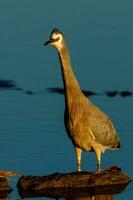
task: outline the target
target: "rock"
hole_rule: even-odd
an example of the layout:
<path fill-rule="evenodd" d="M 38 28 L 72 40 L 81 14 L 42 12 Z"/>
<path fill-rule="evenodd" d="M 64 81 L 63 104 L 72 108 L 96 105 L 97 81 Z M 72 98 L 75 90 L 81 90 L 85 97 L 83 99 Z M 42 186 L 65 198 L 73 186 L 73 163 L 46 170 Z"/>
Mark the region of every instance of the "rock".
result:
<path fill-rule="evenodd" d="M 114 167 L 112 167 L 106 170 L 105 170 L 99 174 L 91 172 L 75 172 L 63 174 L 61 173 L 56 173 L 51 175 L 45 176 L 23 176 L 20 178 L 17 186 L 20 194 L 22 197 L 41 196 L 48 196 L 57 198 L 61 197 L 70 198 L 79 197 L 96 195 L 103 194 L 114 194 L 120 192 L 126 187 L 128 183 L 132 181 L 127 175 L 122 172 L 121 172 L 120 168 Z"/>

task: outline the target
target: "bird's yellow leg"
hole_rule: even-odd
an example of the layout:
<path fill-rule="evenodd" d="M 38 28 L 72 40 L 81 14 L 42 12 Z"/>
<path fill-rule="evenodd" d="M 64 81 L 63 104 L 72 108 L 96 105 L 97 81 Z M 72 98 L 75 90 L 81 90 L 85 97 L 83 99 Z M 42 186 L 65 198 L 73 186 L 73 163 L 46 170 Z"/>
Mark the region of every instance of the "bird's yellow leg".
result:
<path fill-rule="evenodd" d="M 77 159 L 77 171 L 80 172 L 81 170 L 81 158 L 82 150 L 80 148 L 76 147 L 75 146 L 75 150 Z"/>
<path fill-rule="evenodd" d="M 100 173 L 101 171 L 101 149 L 97 148 L 96 147 L 95 152 L 97 160 L 97 173 Z"/>

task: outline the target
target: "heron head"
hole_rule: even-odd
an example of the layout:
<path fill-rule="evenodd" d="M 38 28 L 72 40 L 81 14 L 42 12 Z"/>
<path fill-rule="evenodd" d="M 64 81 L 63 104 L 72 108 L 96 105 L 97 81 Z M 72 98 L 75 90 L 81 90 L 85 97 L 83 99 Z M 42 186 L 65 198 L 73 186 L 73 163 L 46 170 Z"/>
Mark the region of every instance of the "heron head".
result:
<path fill-rule="evenodd" d="M 50 44 L 55 47 L 59 50 L 61 49 L 63 45 L 64 37 L 62 33 L 56 28 L 52 31 L 50 38 L 51 39 L 47 41 L 44 45 L 46 45 Z"/>

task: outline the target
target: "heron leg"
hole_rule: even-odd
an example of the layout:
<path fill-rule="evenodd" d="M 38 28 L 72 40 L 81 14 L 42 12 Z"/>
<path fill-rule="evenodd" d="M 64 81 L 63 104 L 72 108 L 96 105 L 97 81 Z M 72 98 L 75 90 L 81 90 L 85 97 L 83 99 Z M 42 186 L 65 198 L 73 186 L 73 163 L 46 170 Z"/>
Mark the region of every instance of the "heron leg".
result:
<path fill-rule="evenodd" d="M 80 172 L 81 170 L 81 158 L 82 150 L 80 148 L 76 147 L 75 146 L 75 150 L 77 159 L 77 171 Z"/>
<path fill-rule="evenodd" d="M 97 173 L 100 173 L 101 171 L 101 151 L 98 147 L 97 149 L 96 147 L 95 152 L 97 160 Z"/>

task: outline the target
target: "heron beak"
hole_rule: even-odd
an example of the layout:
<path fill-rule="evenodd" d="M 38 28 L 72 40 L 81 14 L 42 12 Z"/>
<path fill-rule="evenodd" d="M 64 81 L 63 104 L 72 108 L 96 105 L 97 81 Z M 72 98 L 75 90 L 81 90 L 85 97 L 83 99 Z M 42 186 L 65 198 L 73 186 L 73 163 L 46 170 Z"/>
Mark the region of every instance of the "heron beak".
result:
<path fill-rule="evenodd" d="M 60 38 L 59 37 L 55 39 L 51 39 L 49 40 L 45 43 L 44 44 L 44 45 L 48 45 L 58 41 Z"/>
<path fill-rule="evenodd" d="M 44 42 L 44 45 L 48 45 L 52 43 L 52 40 L 48 40 L 45 44 Z"/>

